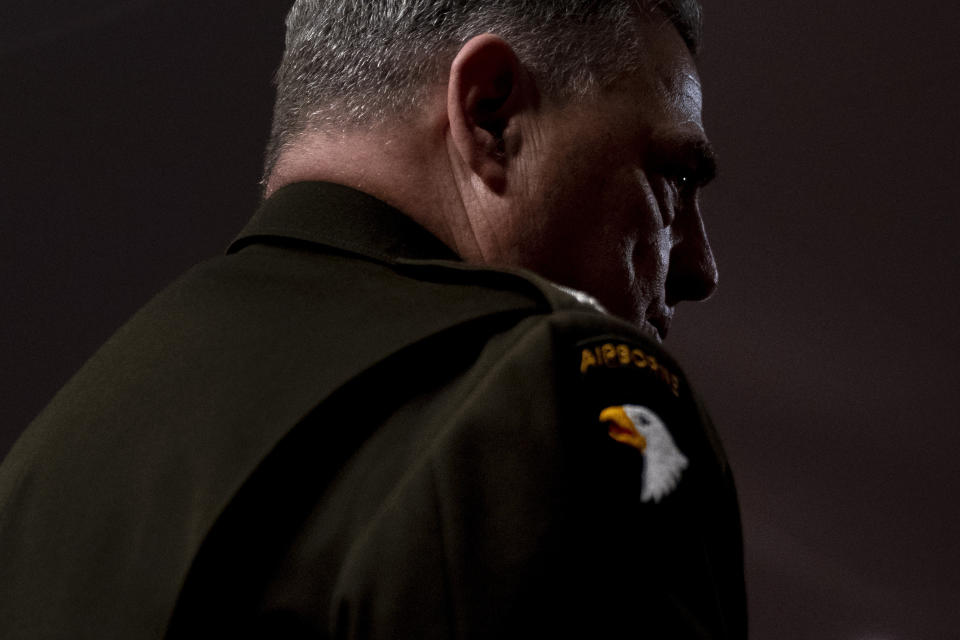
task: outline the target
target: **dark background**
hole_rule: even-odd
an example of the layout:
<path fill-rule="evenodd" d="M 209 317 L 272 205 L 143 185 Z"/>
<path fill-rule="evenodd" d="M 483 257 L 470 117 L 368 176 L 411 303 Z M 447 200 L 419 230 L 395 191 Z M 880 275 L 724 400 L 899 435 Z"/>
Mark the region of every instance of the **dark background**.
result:
<path fill-rule="evenodd" d="M 710 302 L 681 309 L 670 343 L 702 391 L 727 442 L 741 488 L 754 638 L 874 640 L 960 638 L 960 539 L 957 398 L 960 394 L 957 215 L 960 8 L 954 3 L 727 0 L 707 6 L 707 40 L 702 62 L 708 127 L 721 154 L 722 178 L 706 195 L 707 220 L 721 268 L 721 288 Z M 257 206 L 261 153 L 269 127 L 272 75 L 282 50 L 282 17 L 290 2 L 36 0 L 4 8 L 0 23 L 0 285 L 3 295 L 0 353 L 0 454 L 6 451 L 20 431 L 103 340 L 153 293 L 194 262 L 221 251 Z"/>

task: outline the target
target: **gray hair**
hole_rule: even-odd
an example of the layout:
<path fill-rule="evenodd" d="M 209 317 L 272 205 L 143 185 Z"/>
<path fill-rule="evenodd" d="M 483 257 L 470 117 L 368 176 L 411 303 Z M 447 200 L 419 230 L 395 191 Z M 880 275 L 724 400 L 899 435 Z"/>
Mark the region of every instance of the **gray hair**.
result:
<path fill-rule="evenodd" d="M 481 33 L 495 33 L 510 43 L 545 95 L 561 100 L 587 94 L 618 76 L 636 69 L 642 59 L 642 46 L 637 37 L 638 9 L 649 14 L 658 10 L 674 25 L 694 55 L 700 46 L 701 12 L 698 0 L 296 0 L 287 17 L 286 51 L 276 76 L 277 94 L 272 132 L 266 155 L 266 178 L 272 171 L 283 149 L 305 131 L 369 126 L 416 110 L 428 87 L 445 82 L 453 58 L 465 42 Z"/>

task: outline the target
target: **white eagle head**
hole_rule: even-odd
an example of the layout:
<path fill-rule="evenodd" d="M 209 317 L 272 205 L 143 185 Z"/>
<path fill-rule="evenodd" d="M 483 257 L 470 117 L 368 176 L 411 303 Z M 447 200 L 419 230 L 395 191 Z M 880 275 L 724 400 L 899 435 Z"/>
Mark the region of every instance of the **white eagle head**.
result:
<path fill-rule="evenodd" d="M 641 497 L 643 502 L 658 502 L 676 488 L 683 472 L 689 464 L 688 460 L 675 444 L 669 430 L 661 419 L 650 409 L 637 405 L 625 405 L 606 408 L 600 415 L 600 420 L 609 424 L 608 434 L 616 440 L 634 447 L 644 454 L 644 467 Z"/>

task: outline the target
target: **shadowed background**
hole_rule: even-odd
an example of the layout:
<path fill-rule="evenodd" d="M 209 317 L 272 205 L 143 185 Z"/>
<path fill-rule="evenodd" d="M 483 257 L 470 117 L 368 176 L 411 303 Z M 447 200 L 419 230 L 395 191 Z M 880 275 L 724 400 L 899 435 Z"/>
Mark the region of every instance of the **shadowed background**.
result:
<path fill-rule="evenodd" d="M 706 45 L 702 62 L 708 130 L 720 152 L 722 177 L 705 195 L 706 219 L 721 268 L 721 288 L 711 301 L 681 308 L 669 344 L 703 393 L 727 444 L 741 490 L 754 638 L 872 640 L 960 638 L 960 531 L 957 397 L 960 392 L 960 333 L 957 188 L 960 57 L 956 45 L 960 11 L 954 3 L 848 2 L 774 3 L 758 0 L 728 0 L 706 5 Z M 262 150 L 269 129 L 273 72 L 280 58 L 286 1 L 86 0 L 37 0 L 2 10 L 0 18 L 0 284 L 3 294 L 0 351 L 0 454 L 90 354 L 149 297 L 190 265 L 223 250 L 256 207 Z"/>

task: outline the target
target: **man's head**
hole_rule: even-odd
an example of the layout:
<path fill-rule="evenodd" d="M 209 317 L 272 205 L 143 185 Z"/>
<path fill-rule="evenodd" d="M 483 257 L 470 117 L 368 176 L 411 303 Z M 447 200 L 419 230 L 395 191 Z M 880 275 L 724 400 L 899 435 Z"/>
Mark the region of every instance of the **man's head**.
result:
<path fill-rule="evenodd" d="M 297 0 L 288 18 L 287 52 L 279 73 L 273 138 L 268 155 L 268 191 L 299 179 L 325 179 L 361 188 L 399 207 L 470 261 L 529 268 L 556 282 L 592 293 L 614 313 L 664 334 L 677 301 L 707 297 L 716 285 L 716 270 L 699 215 L 698 187 L 712 176 L 712 157 L 702 128 L 700 87 L 693 57 L 699 43 L 699 5 L 693 0 L 556 0 L 552 2 L 510 0 Z"/>

